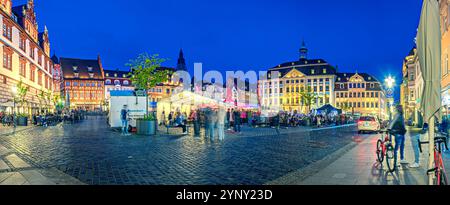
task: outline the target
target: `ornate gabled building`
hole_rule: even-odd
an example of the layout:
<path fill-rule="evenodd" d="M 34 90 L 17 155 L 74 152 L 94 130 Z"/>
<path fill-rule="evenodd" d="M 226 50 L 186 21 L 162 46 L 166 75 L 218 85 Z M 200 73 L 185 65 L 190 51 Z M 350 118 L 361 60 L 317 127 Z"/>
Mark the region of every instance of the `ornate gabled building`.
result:
<path fill-rule="evenodd" d="M 309 113 L 308 109 L 315 109 L 327 104 L 335 105 L 335 99 L 334 90 L 336 69 L 332 66 L 322 59 L 308 59 L 308 50 L 304 41 L 300 50 L 300 60 L 284 63 L 269 69 L 268 72 L 267 80 L 260 80 L 258 83 L 258 94 L 260 99 L 260 103 L 263 109 L 277 111 L 281 110 L 289 112 Z M 313 101 L 311 106 L 308 106 L 300 94 L 303 92 L 307 92 L 309 90 L 317 96 Z"/>
<path fill-rule="evenodd" d="M 96 111 L 101 110 L 105 104 L 105 91 L 104 86 L 105 76 L 100 56 L 95 60 L 78 59 L 68 58 L 61 58 L 59 59 L 64 81 L 63 86 L 63 94 L 66 100 L 67 106 L 73 109 L 80 109 L 90 111 Z"/>
<path fill-rule="evenodd" d="M 388 119 L 389 115 L 387 105 L 387 100 L 386 94 L 380 81 L 368 74 L 364 73 L 337 73 L 336 76 L 335 92 L 336 100 L 336 107 L 340 108 L 347 113 L 352 113 L 353 115 L 366 116 L 376 116 L 382 119 Z"/>
<path fill-rule="evenodd" d="M 43 100 L 39 95 L 43 92 L 47 93 L 52 92 L 53 84 L 52 75 L 53 63 L 50 57 L 50 48 L 49 33 L 46 26 L 41 34 L 38 31 L 38 25 L 34 8 L 34 0 L 28 0 L 26 4 L 17 6 L 13 6 L 12 0 L 0 0 L 0 20 L 2 28 L 2 34 L 0 37 L 0 51 L 1 55 L 0 70 L 0 111 L 4 110 L 11 112 L 13 97 L 12 88 L 16 86 L 21 80 L 23 85 L 29 88 L 26 97 L 26 103 L 19 105 L 18 112 L 30 114 L 36 112 L 45 107 L 49 107 L 53 104 L 48 100 Z"/>

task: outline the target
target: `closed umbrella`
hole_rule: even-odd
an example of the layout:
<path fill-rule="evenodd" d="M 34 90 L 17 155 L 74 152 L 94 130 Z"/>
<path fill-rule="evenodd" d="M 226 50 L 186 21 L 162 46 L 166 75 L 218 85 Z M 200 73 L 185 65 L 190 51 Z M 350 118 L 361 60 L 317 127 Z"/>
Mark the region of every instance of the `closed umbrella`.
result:
<path fill-rule="evenodd" d="M 440 113 L 439 110 L 441 106 L 441 42 L 440 19 L 438 0 L 424 0 L 422 10 L 421 18 L 417 38 L 417 47 L 420 65 L 424 83 L 424 89 L 422 97 L 421 108 L 424 115 L 424 119 L 429 125 L 429 139 L 430 143 L 429 148 L 429 169 L 434 169 L 434 133 L 435 117 L 439 117 Z M 433 182 L 433 177 L 431 174 L 429 180 L 430 186 Z"/>

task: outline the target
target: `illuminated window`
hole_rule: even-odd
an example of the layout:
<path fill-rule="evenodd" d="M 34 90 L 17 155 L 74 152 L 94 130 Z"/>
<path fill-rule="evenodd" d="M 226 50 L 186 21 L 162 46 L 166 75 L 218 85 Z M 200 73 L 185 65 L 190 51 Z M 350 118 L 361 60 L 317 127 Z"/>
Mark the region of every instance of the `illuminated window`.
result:
<path fill-rule="evenodd" d="M 3 23 L 3 36 L 11 41 L 12 39 L 12 26 L 4 17 L 3 20 L 4 18 Z"/>

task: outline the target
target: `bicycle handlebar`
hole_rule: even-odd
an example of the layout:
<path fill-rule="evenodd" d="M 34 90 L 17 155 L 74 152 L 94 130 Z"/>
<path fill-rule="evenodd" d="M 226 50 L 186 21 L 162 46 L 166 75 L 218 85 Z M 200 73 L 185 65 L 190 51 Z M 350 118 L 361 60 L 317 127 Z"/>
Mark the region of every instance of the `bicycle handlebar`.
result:
<path fill-rule="evenodd" d="M 435 144 L 440 145 L 440 144 L 444 144 L 446 150 L 448 151 L 449 149 L 447 143 L 447 137 L 435 137 Z M 418 144 L 420 152 L 421 153 L 423 153 L 422 145 L 425 144 L 429 144 L 429 141 L 425 141 L 423 142 L 419 140 L 421 139 L 418 139 Z"/>

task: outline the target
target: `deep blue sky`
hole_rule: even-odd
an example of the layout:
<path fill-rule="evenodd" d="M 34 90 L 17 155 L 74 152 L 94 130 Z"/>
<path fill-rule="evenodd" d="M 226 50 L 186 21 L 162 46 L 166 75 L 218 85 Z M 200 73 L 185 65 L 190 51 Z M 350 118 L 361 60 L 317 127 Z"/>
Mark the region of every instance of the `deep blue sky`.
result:
<path fill-rule="evenodd" d="M 266 69 L 284 62 L 296 60 L 302 39 L 306 41 L 307 45 L 310 50 L 309 58 L 323 58 L 333 65 L 338 65 L 341 72 L 351 72 L 355 71 L 372 73 L 380 79 L 391 73 L 400 77 L 402 60 L 412 47 L 418 25 L 422 0 L 300 0 L 184 0 L 63 0 L 35 0 L 37 15 L 41 30 L 44 24 L 48 26 L 53 50 L 57 52 L 58 56 L 84 58 L 95 58 L 99 52 L 103 60 L 104 67 L 108 69 L 124 68 L 128 60 L 143 52 L 158 53 L 163 57 L 170 59 L 165 66 L 175 66 L 179 49 L 183 47 L 189 67 L 192 70 L 194 62 L 203 62 L 205 69 L 234 70 Z"/>

